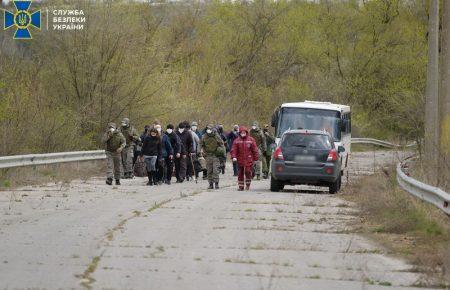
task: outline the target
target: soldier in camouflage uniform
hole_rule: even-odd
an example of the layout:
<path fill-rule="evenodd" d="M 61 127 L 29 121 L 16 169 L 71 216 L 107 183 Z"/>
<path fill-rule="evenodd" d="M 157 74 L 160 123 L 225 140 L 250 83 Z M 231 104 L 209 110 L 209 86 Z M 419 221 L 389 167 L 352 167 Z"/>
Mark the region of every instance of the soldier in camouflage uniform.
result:
<path fill-rule="evenodd" d="M 126 140 L 126 145 L 122 152 L 122 160 L 124 176 L 125 179 L 129 179 L 133 178 L 133 162 L 134 148 L 140 139 L 134 127 L 130 125 L 130 121 L 127 117 L 122 120 L 120 131 Z"/>
<path fill-rule="evenodd" d="M 126 141 L 123 135 L 117 129 L 115 123 L 109 123 L 107 131 L 103 134 L 102 141 L 105 145 L 105 149 L 107 165 L 107 177 L 106 184 L 112 185 L 113 176 L 115 179 L 116 185 L 120 185 L 121 167 L 121 153 L 126 144 Z"/>
<path fill-rule="evenodd" d="M 266 150 L 264 153 L 266 164 L 265 171 L 263 168 L 263 178 L 266 179 L 268 178 L 270 164 L 271 158 L 273 152 L 273 148 L 275 143 L 275 137 L 270 133 L 268 124 L 267 123 L 264 127 L 263 132 L 265 136 L 266 140 Z"/>
<path fill-rule="evenodd" d="M 261 171 L 266 171 L 267 169 L 266 159 L 261 157 L 263 156 L 263 155 L 266 151 L 266 138 L 262 131 L 259 127 L 257 121 L 253 122 L 252 128 L 250 131 L 250 135 L 256 142 L 258 149 L 260 158 L 257 162 L 256 160 L 255 173 L 258 181 L 261 177 Z"/>
<path fill-rule="evenodd" d="M 206 161 L 207 172 L 209 184 L 209 189 L 219 188 L 219 182 L 220 164 L 219 157 L 220 157 L 226 154 L 225 146 L 223 141 L 217 133 L 213 131 L 213 125 L 207 125 L 205 133 L 202 137 L 201 144 L 201 154 L 205 157 Z"/>

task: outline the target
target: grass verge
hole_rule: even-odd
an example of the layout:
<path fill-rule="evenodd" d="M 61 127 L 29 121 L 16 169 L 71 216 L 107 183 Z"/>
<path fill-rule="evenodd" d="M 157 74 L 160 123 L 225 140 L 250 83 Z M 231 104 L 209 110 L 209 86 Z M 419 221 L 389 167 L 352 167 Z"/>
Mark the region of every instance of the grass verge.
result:
<path fill-rule="evenodd" d="M 450 218 L 436 208 L 408 194 L 397 185 L 394 167 L 392 169 L 359 179 L 345 188 L 342 198 L 356 203 L 360 209 L 359 213 L 362 224 L 363 232 L 383 245 L 394 253 L 406 259 L 416 266 L 417 271 L 425 273 L 427 278 L 423 281 L 424 285 L 430 285 L 442 288 L 450 289 Z"/>

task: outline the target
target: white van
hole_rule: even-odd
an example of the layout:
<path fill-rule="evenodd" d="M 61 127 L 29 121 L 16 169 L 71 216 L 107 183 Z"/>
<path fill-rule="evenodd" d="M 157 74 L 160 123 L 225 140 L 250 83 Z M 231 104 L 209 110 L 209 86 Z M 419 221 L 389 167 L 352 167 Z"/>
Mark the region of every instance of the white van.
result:
<path fill-rule="evenodd" d="M 335 104 L 328 102 L 304 101 L 305 102 L 288 103 L 284 103 L 275 110 L 273 115 L 271 125 L 275 128 L 276 140 L 278 146 L 281 137 L 284 132 L 288 130 L 304 129 L 311 130 L 323 130 L 328 132 L 333 139 L 336 147 L 343 146 L 346 150 L 340 154 L 342 161 L 342 165 L 341 169 L 342 173 L 348 164 L 349 155 L 351 151 L 351 111 L 349 106 L 345 105 Z"/>

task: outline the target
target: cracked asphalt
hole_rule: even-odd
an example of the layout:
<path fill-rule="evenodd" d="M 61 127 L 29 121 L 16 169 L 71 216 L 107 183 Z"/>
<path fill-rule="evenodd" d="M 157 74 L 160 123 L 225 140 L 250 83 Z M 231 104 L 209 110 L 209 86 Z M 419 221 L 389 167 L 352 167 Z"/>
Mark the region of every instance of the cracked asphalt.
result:
<path fill-rule="evenodd" d="M 103 179 L 93 178 L 85 182 L 75 180 L 69 184 L 49 184 L 0 192 L 0 288 L 91 289 L 387 289 L 413 289 L 424 277 L 412 266 L 358 233 L 360 224 L 354 205 L 343 200 L 337 195 L 330 195 L 320 188 L 304 187 L 287 187 L 284 192 L 270 193 L 268 181 L 253 181 L 251 191 L 237 192 L 235 178 L 228 173 L 222 177 L 220 190 L 206 190 L 207 183 L 203 181 L 152 187 L 145 186 L 145 179 L 124 180 L 122 186 L 106 186 Z M 350 178 L 371 173 L 373 168 L 397 161 L 396 152 L 352 153 Z"/>

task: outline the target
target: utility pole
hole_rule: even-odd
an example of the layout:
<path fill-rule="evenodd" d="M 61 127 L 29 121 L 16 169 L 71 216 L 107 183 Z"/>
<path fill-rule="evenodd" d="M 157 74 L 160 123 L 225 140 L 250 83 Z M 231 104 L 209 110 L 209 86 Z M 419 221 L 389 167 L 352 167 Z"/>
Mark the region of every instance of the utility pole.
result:
<path fill-rule="evenodd" d="M 439 134 L 440 130 L 439 123 L 439 54 L 439 0 L 430 0 L 429 18 L 428 25 L 428 54 L 427 79 L 425 97 L 425 125 L 424 150 L 425 164 L 427 169 L 427 178 L 429 182 L 435 185 L 437 181 L 439 162 Z"/>
<path fill-rule="evenodd" d="M 441 47 L 441 83 L 439 96 L 440 102 L 439 102 L 441 118 L 440 116 L 440 130 L 441 135 L 440 140 L 440 149 L 441 157 L 439 158 L 440 162 L 439 168 L 441 172 L 439 183 L 441 184 L 446 182 L 450 177 L 448 173 L 450 170 L 450 1 L 445 0 L 443 1 L 442 22 Z"/>

